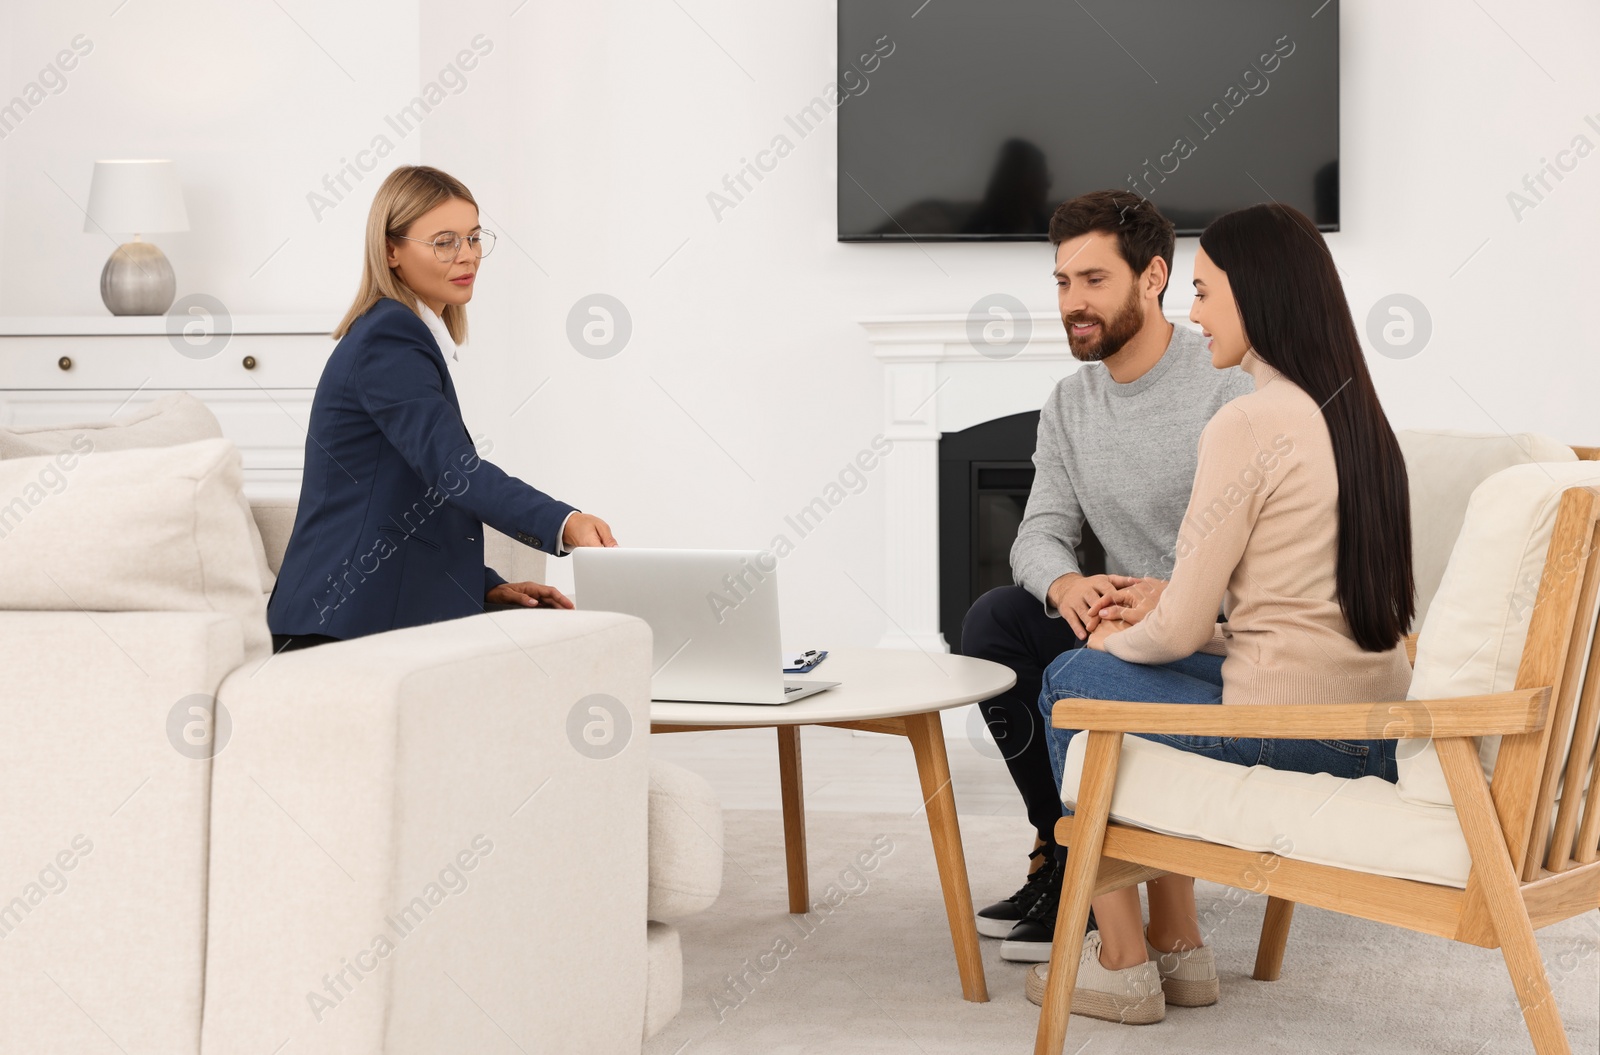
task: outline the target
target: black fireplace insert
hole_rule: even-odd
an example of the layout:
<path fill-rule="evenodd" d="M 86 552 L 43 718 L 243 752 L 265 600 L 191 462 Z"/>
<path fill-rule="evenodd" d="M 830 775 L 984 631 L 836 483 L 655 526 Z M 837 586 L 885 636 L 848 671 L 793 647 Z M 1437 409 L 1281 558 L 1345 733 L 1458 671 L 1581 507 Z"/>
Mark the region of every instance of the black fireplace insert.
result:
<path fill-rule="evenodd" d="M 1012 415 L 941 435 L 939 447 L 939 514 L 940 630 L 951 649 L 958 649 L 962 619 L 974 600 L 990 589 L 1014 584 L 1008 556 L 1024 514 L 1035 471 L 1031 460 L 1035 449 L 1039 413 L 1035 411 Z M 1078 550 L 1079 566 L 1086 575 L 1104 572 L 1104 551 L 1086 524 Z"/>

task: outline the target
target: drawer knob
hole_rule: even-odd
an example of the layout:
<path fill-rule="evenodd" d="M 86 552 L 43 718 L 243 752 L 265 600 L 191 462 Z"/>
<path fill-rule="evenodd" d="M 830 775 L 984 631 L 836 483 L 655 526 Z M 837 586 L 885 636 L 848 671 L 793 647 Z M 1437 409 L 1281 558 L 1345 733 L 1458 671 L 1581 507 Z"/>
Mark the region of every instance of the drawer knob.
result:
<path fill-rule="evenodd" d="M 73 365 L 72 359 L 68 356 L 61 356 L 58 360 L 58 368 L 63 371 L 67 371 L 71 369 Z"/>
<path fill-rule="evenodd" d="M 243 367 L 247 370 L 252 370 L 257 366 L 257 361 L 255 357 L 251 355 L 248 355 L 243 358 L 242 363 Z"/>

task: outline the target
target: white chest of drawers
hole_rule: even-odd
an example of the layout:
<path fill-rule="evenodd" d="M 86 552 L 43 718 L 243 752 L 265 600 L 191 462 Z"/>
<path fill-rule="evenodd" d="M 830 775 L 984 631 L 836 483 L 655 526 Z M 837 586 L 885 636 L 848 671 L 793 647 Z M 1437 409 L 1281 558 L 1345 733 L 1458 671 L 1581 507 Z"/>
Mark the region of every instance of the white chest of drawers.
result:
<path fill-rule="evenodd" d="M 333 344 L 330 333 L 338 320 L 332 316 L 240 316 L 220 321 L 202 315 L 184 319 L 181 333 L 178 318 L 163 316 L 0 317 L 0 426 L 56 425 L 107 419 L 174 390 L 187 391 L 208 405 L 219 419 L 224 433 L 241 451 L 247 495 L 298 497 L 311 399 Z"/>

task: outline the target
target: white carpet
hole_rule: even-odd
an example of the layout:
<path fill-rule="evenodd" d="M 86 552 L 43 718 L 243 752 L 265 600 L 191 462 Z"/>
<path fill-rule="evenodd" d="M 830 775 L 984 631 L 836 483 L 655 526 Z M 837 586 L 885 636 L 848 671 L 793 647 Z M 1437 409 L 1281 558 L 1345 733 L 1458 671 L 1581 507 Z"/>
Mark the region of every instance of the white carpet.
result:
<path fill-rule="evenodd" d="M 723 894 L 713 909 L 681 925 L 685 981 L 683 1012 L 644 1048 L 648 1055 L 850 1055 L 975 1055 L 1031 1052 L 1038 1011 L 1023 995 L 1024 966 L 1000 960 L 997 940 L 981 939 L 990 1003 L 963 1001 L 923 815 L 813 813 L 808 819 L 812 902 L 822 902 L 834 884 L 837 907 L 806 925 L 787 914 L 780 814 L 771 810 L 728 810 Z M 1505 1054 L 1532 1052 L 1500 954 L 1305 907 L 1297 907 L 1282 978 L 1270 984 L 1250 979 L 1265 898 L 1230 903 L 1228 888 L 1200 883 L 1202 922 L 1220 965 L 1221 1001 L 1208 1009 L 1171 1008 L 1160 1025 L 1130 1027 L 1072 1016 L 1065 1052 L 1324 1052 Z M 1600 913 L 1594 912 L 1538 932 L 1573 1052 L 1600 1052 Z M 975 815 L 960 818 L 974 898 L 979 906 L 1009 894 L 1021 881 L 1031 831 L 1018 818 Z M 864 852 L 875 867 L 858 878 L 845 872 Z"/>

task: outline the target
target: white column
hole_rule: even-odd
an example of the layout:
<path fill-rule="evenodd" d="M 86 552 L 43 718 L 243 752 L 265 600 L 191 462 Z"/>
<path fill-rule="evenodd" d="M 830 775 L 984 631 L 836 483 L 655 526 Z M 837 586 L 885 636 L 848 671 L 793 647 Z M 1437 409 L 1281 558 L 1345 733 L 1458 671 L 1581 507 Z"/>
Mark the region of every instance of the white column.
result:
<path fill-rule="evenodd" d="M 886 492 L 885 605 L 890 620 L 878 647 L 913 648 L 942 652 L 950 651 L 939 630 L 938 527 L 938 447 L 941 434 L 937 420 L 938 365 L 933 362 L 888 362 L 885 372 L 886 436 L 895 446 L 883 463 Z"/>

